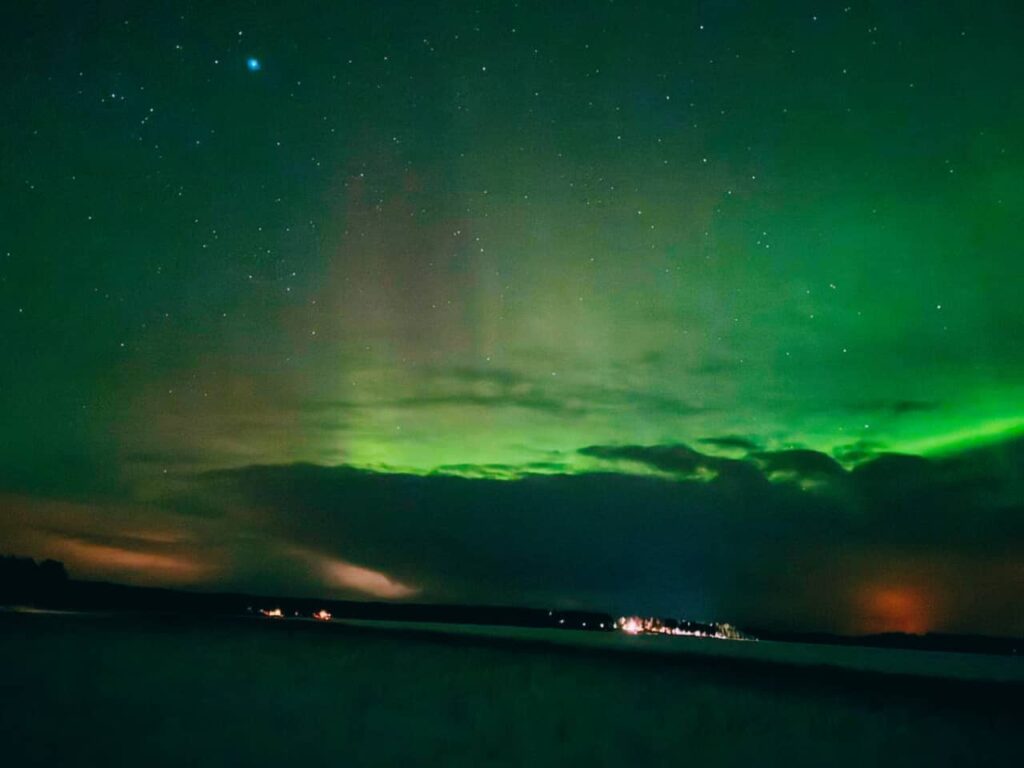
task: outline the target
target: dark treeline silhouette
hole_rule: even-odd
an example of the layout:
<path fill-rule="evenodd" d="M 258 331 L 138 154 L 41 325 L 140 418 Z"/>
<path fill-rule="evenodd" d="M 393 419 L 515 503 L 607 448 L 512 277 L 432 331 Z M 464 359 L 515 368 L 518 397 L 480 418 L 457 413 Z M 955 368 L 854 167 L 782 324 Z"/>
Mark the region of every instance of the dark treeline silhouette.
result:
<path fill-rule="evenodd" d="M 919 635 L 893 632 L 867 635 L 850 636 L 816 632 L 784 632 L 766 629 L 756 629 L 751 632 L 761 640 L 815 644 L 876 647 L 894 649 L 973 653 L 1004 655 L 1019 655 L 1024 649 L 1024 638 L 1001 637 L 967 634 L 931 633 Z"/>
<path fill-rule="evenodd" d="M 23 603 L 37 605 L 57 602 L 66 595 L 69 580 L 67 572 L 63 564 L 54 560 L 44 560 L 38 563 L 34 559 L 11 556 L 0 556 L 0 604 Z"/>

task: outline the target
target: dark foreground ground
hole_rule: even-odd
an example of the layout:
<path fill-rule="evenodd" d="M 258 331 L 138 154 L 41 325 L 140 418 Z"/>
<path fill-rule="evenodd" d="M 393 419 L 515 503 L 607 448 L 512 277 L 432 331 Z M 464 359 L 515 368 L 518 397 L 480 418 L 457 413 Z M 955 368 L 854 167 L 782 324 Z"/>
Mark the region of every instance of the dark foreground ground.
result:
<path fill-rule="evenodd" d="M 669 655 L 553 645 L 527 638 L 457 637 L 392 629 L 274 621 L 10 613 L 0 617 L 0 765 L 148 765 L 596 766 L 675 765 L 736 766 L 1017 765 L 1024 746 L 1024 684 L 875 674 L 680 653 Z"/>

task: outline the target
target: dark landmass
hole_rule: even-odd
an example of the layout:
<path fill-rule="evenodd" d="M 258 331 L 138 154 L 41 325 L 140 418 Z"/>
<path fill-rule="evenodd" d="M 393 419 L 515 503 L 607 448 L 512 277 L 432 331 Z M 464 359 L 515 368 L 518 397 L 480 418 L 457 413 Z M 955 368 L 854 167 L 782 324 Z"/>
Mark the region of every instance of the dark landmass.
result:
<path fill-rule="evenodd" d="M 259 614 L 261 610 L 280 609 L 284 618 L 309 617 L 316 611 L 326 610 L 336 619 L 354 619 L 526 627 L 605 632 L 615 629 L 615 618 L 609 613 L 593 611 L 571 611 L 515 607 L 401 603 L 252 595 L 241 593 L 207 593 L 70 579 L 63 564 L 49 559 L 38 563 L 29 558 L 0 556 L 0 605 L 26 605 L 59 610 L 136 612 L 220 616 Z M 934 633 L 915 635 L 896 633 L 855 636 L 805 632 L 785 632 L 769 629 L 740 627 L 745 634 L 761 640 L 898 649 L 1002 655 L 1019 655 L 1024 646 L 1024 639 L 970 635 Z M 714 629 L 714 624 L 676 619 L 664 619 L 665 626 L 692 629 Z"/>

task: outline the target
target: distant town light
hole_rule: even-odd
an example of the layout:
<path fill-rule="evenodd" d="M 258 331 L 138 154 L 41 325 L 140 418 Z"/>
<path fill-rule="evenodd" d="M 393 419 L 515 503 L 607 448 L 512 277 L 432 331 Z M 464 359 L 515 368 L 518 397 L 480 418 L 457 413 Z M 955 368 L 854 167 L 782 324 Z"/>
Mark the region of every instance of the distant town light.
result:
<path fill-rule="evenodd" d="M 619 630 L 631 635 L 646 634 L 654 634 L 736 640 L 755 640 L 757 639 L 743 633 L 730 624 L 724 623 L 719 624 L 715 623 L 703 624 L 692 622 L 679 622 L 687 626 L 667 626 L 663 620 L 657 618 L 635 617 L 620 617 L 616 624 Z"/>

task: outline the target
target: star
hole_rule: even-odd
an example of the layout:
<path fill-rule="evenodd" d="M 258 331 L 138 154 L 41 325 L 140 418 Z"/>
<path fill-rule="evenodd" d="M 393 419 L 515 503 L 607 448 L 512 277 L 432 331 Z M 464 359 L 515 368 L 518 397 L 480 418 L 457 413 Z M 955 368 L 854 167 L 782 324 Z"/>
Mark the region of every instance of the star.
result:
<path fill-rule="evenodd" d="M 246 65 L 247 69 L 251 72 L 256 72 L 261 70 L 261 63 L 259 59 L 254 57 L 249 57 L 246 61 Z"/>

